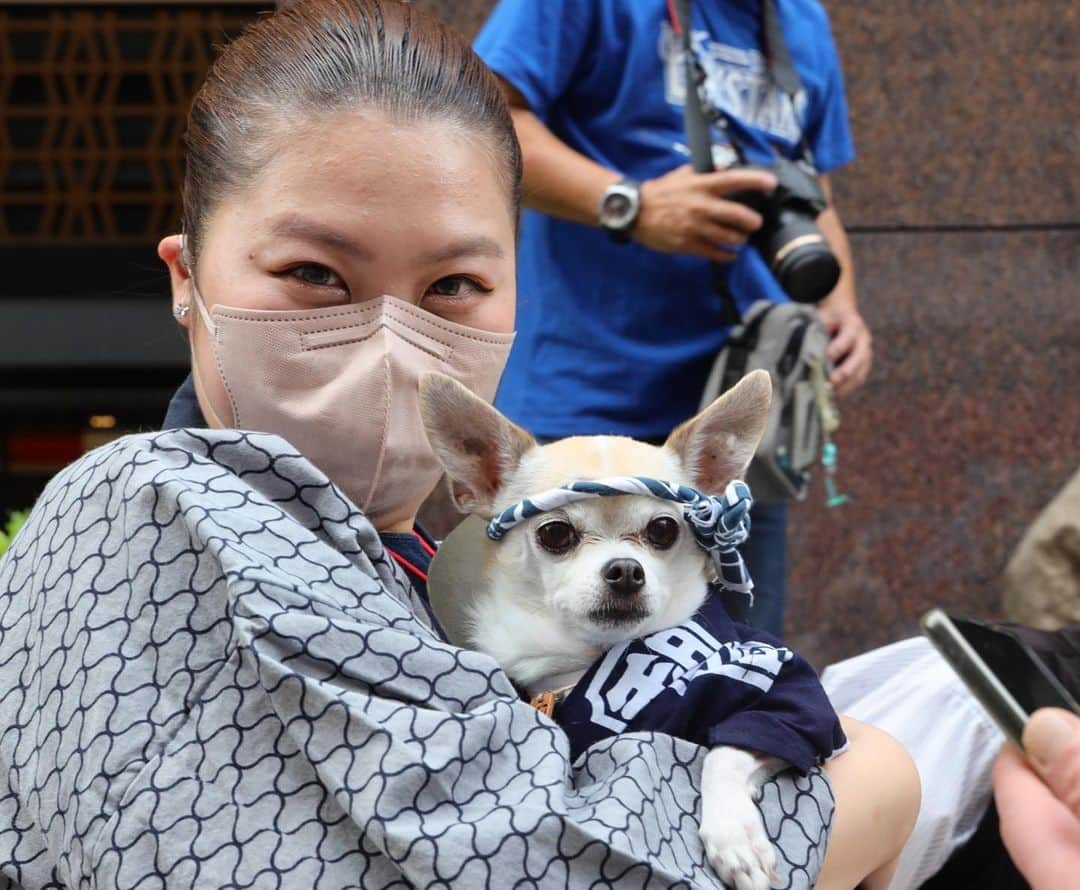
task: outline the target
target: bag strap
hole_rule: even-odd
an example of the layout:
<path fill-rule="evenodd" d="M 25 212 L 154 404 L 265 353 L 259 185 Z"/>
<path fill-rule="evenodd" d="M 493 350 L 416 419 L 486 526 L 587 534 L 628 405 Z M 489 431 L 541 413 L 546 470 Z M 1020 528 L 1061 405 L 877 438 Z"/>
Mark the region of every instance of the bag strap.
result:
<path fill-rule="evenodd" d="M 750 355 L 756 347 L 764 320 L 780 303 L 770 303 L 755 311 L 752 305 L 748 319 L 741 327 L 735 329 L 729 338 L 726 347 L 728 356 L 720 386 L 720 393 L 725 392 L 732 387 L 744 376 Z"/>
<path fill-rule="evenodd" d="M 793 113 L 797 122 L 796 105 L 796 98 L 802 87 L 801 81 L 792 61 L 789 47 L 780 23 L 776 0 L 761 0 L 763 38 L 766 60 L 770 77 L 773 82 L 788 98 Z M 810 147 L 804 129 L 799 125 L 799 145 L 804 159 L 813 165 L 813 153 Z"/>
<path fill-rule="evenodd" d="M 768 303 L 762 306 L 763 301 L 758 301 L 748 310 L 744 324 L 732 332 L 727 345 L 727 359 L 721 384 L 720 392 L 724 392 L 736 384 L 745 373 L 750 355 L 757 347 L 762 327 L 767 317 L 781 306 L 790 306 L 790 303 Z M 782 378 L 786 378 L 791 372 L 793 364 L 798 358 L 809 329 L 818 322 L 812 317 L 803 317 L 792 331 L 776 366 L 776 372 Z"/>
<path fill-rule="evenodd" d="M 770 75 L 775 85 L 793 100 L 801 88 L 801 82 L 792 62 L 788 45 L 780 24 L 778 11 L 774 0 L 761 0 L 764 48 Z"/>

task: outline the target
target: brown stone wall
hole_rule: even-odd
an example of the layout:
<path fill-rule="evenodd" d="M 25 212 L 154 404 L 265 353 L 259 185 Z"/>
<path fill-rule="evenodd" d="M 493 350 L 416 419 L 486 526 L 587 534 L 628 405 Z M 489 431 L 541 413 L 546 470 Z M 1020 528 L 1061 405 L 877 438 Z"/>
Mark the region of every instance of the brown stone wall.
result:
<path fill-rule="evenodd" d="M 919 613 L 937 603 L 983 615 L 999 614 L 1002 569 L 1023 528 L 1080 463 L 1080 56 L 1080 6 L 1061 0 L 1019 4 L 1002 0 L 827 3 L 845 70 L 859 160 L 836 177 L 837 204 L 851 231 L 864 312 L 875 334 L 876 368 L 867 387 L 843 404 L 844 424 L 839 436 L 842 487 L 854 496 L 851 505 L 828 511 L 819 490 L 795 509 L 791 526 L 791 601 L 788 620 L 793 642 L 820 664 L 913 633 Z M 488 0 L 428 0 L 424 4 L 472 34 L 492 4 Z"/>

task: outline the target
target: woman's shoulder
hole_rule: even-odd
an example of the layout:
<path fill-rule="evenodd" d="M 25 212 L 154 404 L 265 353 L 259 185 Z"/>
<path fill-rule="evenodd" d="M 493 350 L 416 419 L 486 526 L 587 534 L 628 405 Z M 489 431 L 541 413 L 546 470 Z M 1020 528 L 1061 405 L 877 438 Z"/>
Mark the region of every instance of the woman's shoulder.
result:
<path fill-rule="evenodd" d="M 259 539 L 263 550 L 273 550 L 279 541 L 306 541 L 319 548 L 319 561 L 345 563 L 366 553 L 376 557 L 381 550 L 375 529 L 324 475 L 282 438 L 268 434 L 231 430 L 179 429 L 123 436 L 85 454 L 51 479 L 0 564 L 0 590 L 7 575 L 31 572 L 76 552 L 123 563 L 126 554 L 190 547 L 193 540 L 205 546 L 216 540 L 245 541 Z M 258 546 L 244 557 L 252 565 L 259 564 Z"/>
<path fill-rule="evenodd" d="M 192 471 L 191 475 L 198 476 L 198 467 L 218 466 L 222 470 L 237 474 L 251 471 L 261 466 L 269 466 L 276 460 L 289 457 L 298 463 L 304 459 L 281 437 L 263 433 L 229 430 L 179 428 L 125 435 L 89 451 L 53 477 L 46 489 L 70 485 L 73 480 L 100 477 L 113 482 L 142 483 L 164 478 L 155 474 L 161 471 L 183 469 Z"/>
<path fill-rule="evenodd" d="M 125 435 L 92 450 L 56 474 L 46 486 L 30 514 L 35 525 L 55 520 L 77 528 L 96 521 L 95 516 L 125 514 L 129 519 L 144 521 L 146 514 L 164 510 L 184 499 L 226 501 L 239 505 L 263 500 L 270 502 L 284 492 L 293 493 L 304 487 L 330 489 L 329 481 L 280 436 L 255 432 L 185 428 Z"/>

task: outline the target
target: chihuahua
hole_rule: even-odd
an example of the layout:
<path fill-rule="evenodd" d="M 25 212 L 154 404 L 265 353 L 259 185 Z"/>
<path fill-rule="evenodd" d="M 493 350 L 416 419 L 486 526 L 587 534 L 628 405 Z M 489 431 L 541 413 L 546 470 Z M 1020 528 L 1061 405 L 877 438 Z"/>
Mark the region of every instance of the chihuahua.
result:
<path fill-rule="evenodd" d="M 705 605 L 718 574 L 711 554 L 697 543 L 679 504 L 644 495 L 581 499 L 527 519 L 491 548 L 484 595 L 469 606 L 469 645 L 492 656 L 530 697 L 552 690 L 582 692 L 595 706 L 599 682 L 596 665 L 631 646 L 650 645 L 645 652 L 671 650 L 670 628 L 691 627 L 694 652 L 705 637 L 724 650 L 723 663 L 711 672 L 730 676 L 740 659 L 751 666 L 734 685 L 759 693 L 762 652 L 777 662 L 773 674 L 793 655 L 788 650 L 757 642 L 720 643 L 691 620 Z M 772 390 L 768 372 L 755 371 L 670 435 L 661 448 L 618 436 L 573 437 L 541 446 L 526 432 L 451 378 L 430 373 L 421 380 L 421 410 L 428 438 L 448 477 L 453 498 L 460 509 L 490 519 L 503 508 L 572 481 L 643 475 L 708 493 L 721 492 L 746 469 L 765 427 Z M 763 749 L 721 744 L 711 747 L 703 762 L 701 836 L 708 860 L 723 881 L 731 887 L 767 890 L 775 880 L 775 854 L 754 801 L 761 781 L 788 763 Z M 650 669 L 623 699 L 650 684 L 659 692 L 686 685 L 687 677 L 707 672 L 696 662 L 683 678 Z M 605 718 L 612 729 L 636 727 L 625 719 Z M 641 701 L 623 709 L 623 718 L 642 709 Z"/>

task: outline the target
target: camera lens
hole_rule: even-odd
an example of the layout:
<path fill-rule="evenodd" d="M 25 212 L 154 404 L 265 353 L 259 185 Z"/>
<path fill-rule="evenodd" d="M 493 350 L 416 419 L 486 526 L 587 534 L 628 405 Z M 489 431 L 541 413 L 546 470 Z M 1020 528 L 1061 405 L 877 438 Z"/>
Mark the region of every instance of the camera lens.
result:
<path fill-rule="evenodd" d="M 798 302 L 817 303 L 832 291 L 840 277 L 840 266 L 819 228 L 810 220 L 803 216 L 783 214 L 779 224 L 768 235 L 762 253 L 780 284 L 791 299 Z"/>
<path fill-rule="evenodd" d="M 834 256 L 823 241 L 813 244 L 802 244 L 795 246 L 783 257 L 776 260 L 775 273 L 781 285 L 791 298 L 798 302 L 816 303 L 825 298 L 834 288 L 840 277 L 840 268 Z"/>

